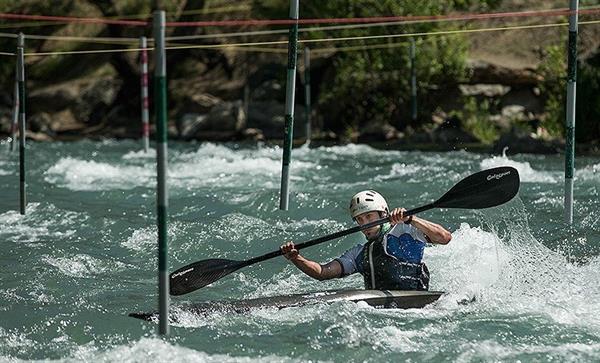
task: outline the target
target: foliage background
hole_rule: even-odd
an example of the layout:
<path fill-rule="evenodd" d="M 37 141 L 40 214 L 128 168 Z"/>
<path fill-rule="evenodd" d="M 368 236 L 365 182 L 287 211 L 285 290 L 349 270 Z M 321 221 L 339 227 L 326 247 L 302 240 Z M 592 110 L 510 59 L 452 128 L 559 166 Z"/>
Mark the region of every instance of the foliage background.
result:
<path fill-rule="evenodd" d="M 408 39 L 402 37 L 385 39 L 392 48 L 329 52 L 314 60 L 313 101 L 317 114 L 321 115 L 321 127 L 340 133 L 347 133 L 364 128 L 368 124 L 390 124 L 400 130 L 427 128 L 432 122 L 431 115 L 440 110 L 440 102 L 446 101 L 455 85 L 470 79 L 468 61 L 474 55 L 473 37 L 462 35 L 416 37 L 419 119 L 414 123 L 410 117 L 410 67 Z M 88 17 L 134 18 L 150 14 L 153 8 L 160 7 L 166 9 L 171 21 L 219 19 L 283 19 L 288 17 L 289 0 L 254 0 L 235 2 L 219 0 L 182 0 L 149 2 L 140 0 L 64 0 L 49 2 L 38 0 L 12 1 L 0 0 L 0 12 Z M 285 72 L 259 73 L 265 64 L 274 63 L 285 66 L 285 57 L 256 53 L 233 53 L 193 49 L 168 53 L 171 107 L 177 108 L 184 104 L 181 83 L 175 89 L 173 81 L 190 81 L 189 92 L 212 92 L 206 79 L 218 79 L 241 86 L 254 76 L 260 82 L 263 73 L 283 81 Z M 137 55 L 128 53 L 116 53 L 81 57 L 74 56 L 32 57 L 27 59 L 27 75 L 29 88 L 98 77 L 114 77 L 122 80 L 115 106 L 126 117 L 138 114 L 139 103 L 131 94 L 137 93 L 138 85 Z M 502 0 L 477 1 L 473 0 L 414 1 L 368 0 L 352 1 L 333 0 L 301 2 L 301 18 L 331 18 L 403 15 L 439 15 L 461 12 L 478 12 L 535 9 L 567 6 L 559 1 L 535 1 L 525 4 L 518 1 Z M 541 123 L 553 137 L 563 137 L 566 59 L 565 36 L 546 36 L 545 44 L 518 44 L 520 35 L 514 33 L 515 48 L 528 47 L 539 53 L 540 61 L 530 65 L 543 79 L 539 85 L 546 111 Z M 577 139 L 588 142 L 600 139 L 600 112 L 598 75 L 600 64 L 594 50 L 587 47 L 578 69 Z M 49 23 L 39 27 L 27 22 L 1 20 L 5 32 L 50 35 L 133 37 L 150 34 L 150 30 L 138 27 Z M 378 35 L 393 33 L 432 32 L 460 27 L 456 22 L 430 22 L 426 23 L 302 33 L 301 37 L 312 38 Z M 26 49 L 38 51 L 103 49 L 105 44 L 28 40 Z M 216 34 L 235 30 L 228 28 L 182 28 L 168 29 L 170 35 Z M 14 62 L 0 62 L 0 83 L 5 91 L 12 89 Z M 476 125 L 465 116 L 465 124 L 488 141 L 498 136 L 489 125 Z M 471 101 L 443 111 L 457 115 L 473 115 L 480 111 Z M 242 88 L 233 86 L 226 90 L 213 90 L 220 98 L 240 98 Z M 0 37 L 0 50 L 11 51 L 15 46 L 15 39 Z M 382 44 L 381 40 L 362 40 L 346 44 L 328 44 L 334 46 Z M 217 44 L 232 40 L 217 36 L 202 43 Z M 496 49 L 498 59 L 506 55 L 508 49 Z M 581 6 L 596 5 L 596 1 L 582 1 Z M 465 27 L 486 25 L 466 23 Z M 271 39 L 287 39 L 285 34 Z M 480 43 L 494 41 L 496 35 Z M 256 30 L 252 28 L 242 28 L 235 31 Z M 490 104 L 478 103 L 485 109 Z M 245 36 L 241 41 L 253 39 Z"/>

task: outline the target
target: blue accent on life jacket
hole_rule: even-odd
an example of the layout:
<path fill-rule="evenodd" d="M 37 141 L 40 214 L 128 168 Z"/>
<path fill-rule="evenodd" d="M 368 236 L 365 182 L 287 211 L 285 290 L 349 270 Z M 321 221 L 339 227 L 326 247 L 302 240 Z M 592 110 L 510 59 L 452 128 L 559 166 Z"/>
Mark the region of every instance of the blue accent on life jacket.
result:
<path fill-rule="evenodd" d="M 400 260 L 411 263 L 421 263 L 422 261 L 424 251 L 425 243 L 415 239 L 408 233 L 404 233 L 399 236 L 395 236 L 391 234 L 387 234 L 386 245 L 386 252 Z"/>

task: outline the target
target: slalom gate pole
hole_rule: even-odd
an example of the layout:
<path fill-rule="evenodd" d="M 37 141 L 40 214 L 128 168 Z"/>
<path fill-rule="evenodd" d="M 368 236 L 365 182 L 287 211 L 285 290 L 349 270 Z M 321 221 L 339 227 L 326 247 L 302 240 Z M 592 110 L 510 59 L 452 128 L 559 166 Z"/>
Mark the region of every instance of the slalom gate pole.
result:
<path fill-rule="evenodd" d="M 575 154 L 575 126 L 576 92 L 577 45 L 578 21 L 578 0 L 570 0 L 569 32 L 568 43 L 568 58 L 567 81 L 567 97 L 565 139 L 566 139 L 565 162 L 565 194 L 564 199 L 565 217 L 566 223 L 573 224 L 573 185 Z"/>
<path fill-rule="evenodd" d="M 25 37 L 23 33 L 19 33 L 18 37 L 17 52 L 17 70 L 19 109 L 19 155 L 20 203 L 20 214 L 25 215 L 27 201 L 26 200 L 26 181 L 25 158 L 26 130 L 25 99 L 25 82 L 24 59 L 24 55 Z"/>
<path fill-rule="evenodd" d="M 291 154 L 293 143 L 293 126 L 295 95 L 296 72 L 297 50 L 298 32 L 299 0 L 290 0 L 290 19 L 297 20 L 290 26 L 288 42 L 288 60 L 286 90 L 285 113 L 284 142 L 283 149 L 282 171 L 280 197 L 280 210 L 288 210 L 289 206 L 289 171 L 291 159 Z"/>
<path fill-rule="evenodd" d="M 154 76 L 156 137 L 157 163 L 157 216 L 158 238 L 158 267 L 159 289 L 159 335 L 169 335 L 169 288 L 168 265 L 168 237 L 167 232 L 168 200 L 166 180 L 167 166 L 167 95 L 166 72 L 165 41 L 165 30 L 166 16 L 164 11 L 156 10 L 153 15 L 154 41 L 155 39 L 154 57 L 155 63 Z"/>

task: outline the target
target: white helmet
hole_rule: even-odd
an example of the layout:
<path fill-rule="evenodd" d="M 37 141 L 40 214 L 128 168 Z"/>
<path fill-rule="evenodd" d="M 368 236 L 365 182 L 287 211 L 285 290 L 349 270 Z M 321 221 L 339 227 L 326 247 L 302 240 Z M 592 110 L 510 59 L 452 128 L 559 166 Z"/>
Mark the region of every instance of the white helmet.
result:
<path fill-rule="evenodd" d="M 366 190 L 358 193 L 353 196 L 351 200 L 349 209 L 352 219 L 359 215 L 367 212 L 376 211 L 389 213 L 388 205 L 386 201 L 381 194 L 375 191 L 371 190 Z"/>

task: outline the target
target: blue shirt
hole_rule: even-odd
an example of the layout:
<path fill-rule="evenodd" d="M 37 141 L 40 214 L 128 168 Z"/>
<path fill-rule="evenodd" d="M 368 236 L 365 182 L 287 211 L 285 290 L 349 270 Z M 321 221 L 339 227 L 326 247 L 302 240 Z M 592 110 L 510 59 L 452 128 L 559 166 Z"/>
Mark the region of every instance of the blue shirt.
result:
<path fill-rule="evenodd" d="M 388 232 L 383 237 L 384 248 L 387 254 L 397 258 L 402 261 L 413 263 L 421 263 L 423 256 L 426 238 L 422 232 L 413 226 L 401 223 L 396 225 Z M 364 262 L 365 244 L 359 244 L 348 250 L 336 259 L 341 265 L 343 269 L 342 275 L 345 276 L 355 273 L 363 273 L 364 269 L 363 262 Z"/>

